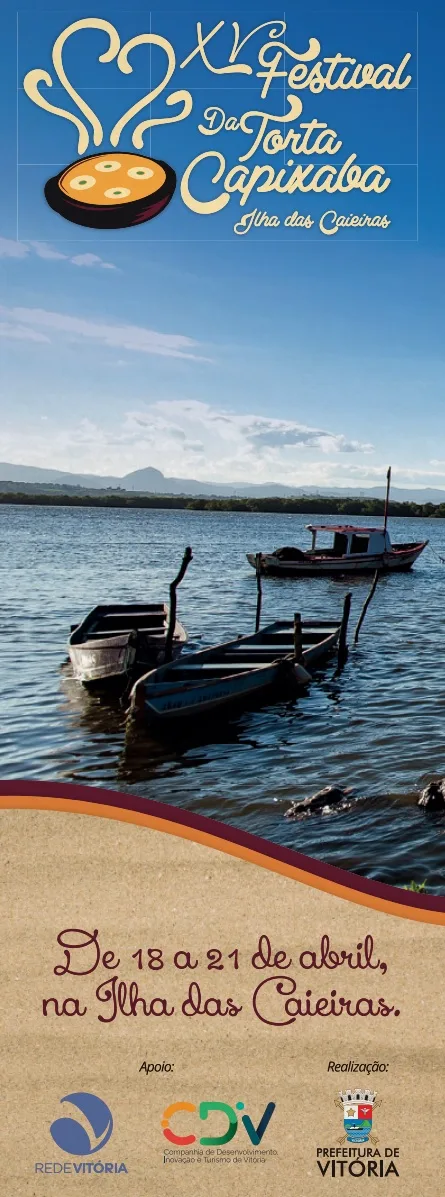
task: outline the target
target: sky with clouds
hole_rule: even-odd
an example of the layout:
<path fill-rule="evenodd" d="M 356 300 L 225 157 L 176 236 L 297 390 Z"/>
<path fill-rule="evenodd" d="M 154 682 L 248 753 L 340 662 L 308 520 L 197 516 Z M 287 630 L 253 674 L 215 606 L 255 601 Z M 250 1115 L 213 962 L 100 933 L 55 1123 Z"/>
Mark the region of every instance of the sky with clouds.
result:
<path fill-rule="evenodd" d="M 8 125 L 3 148 L 12 186 L 3 189 L 0 233 L 0 274 L 1 460 L 79 472 L 121 475 L 149 464 L 170 475 L 213 481 L 366 486 L 382 482 L 391 461 L 396 485 L 445 486 L 444 356 L 444 160 L 438 144 L 443 135 L 443 97 L 438 83 L 445 19 L 437 7 L 420 8 L 419 239 L 351 241 L 338 237 L 287 243 L 271 238 L 213 237 L 202 219 L 183 213 L 178 193 L 166 213 L 142 229 L 110 235 L 69 226 L 45 207 L 33 166 L 18 169 L 15 120 Z M 366 3 L 356 3 L 351 38 L 344 12 L 338 41 L 343 47 L 371 39 L 375 60 L 386 61 L 388 49 L 411 48 L 417 5 L 399 4 L 386 47 L 384 22 L 370 30 Z M 20 94 L 19 159 L 31 163 L 29 137 L 54 127 L 54 162 L 42 163 L 43 179 L 75 157 L 75 133 L 39 110 L 37 128 Z M 57 13 L 39 14 L 40 40 L 25 29 L 20 46 L 22 69 L 43 65 L 42 52 L 69 19 L 90 14 L 88 9 L 64 2 Z M 15 10 L 7 10 L 1 79 L 2 111 L 15 107 Z M 306 26 L 332 50 L 333 19 L 306 7 Z M 408 155 L 414 108 L 395 110 L 397 136 Z M 387 111 L 377 106 L 372 126 L 374 142 L 386 136 Z M 411 185 L 397 184 L 397 201 L 411 221 Z M 205 6 L 205 13 L 232 20 L 237 11 L 226 4 Z M 99 3 L 94 11 L 120 22 L 120 8 Z M 243 4 L 243 19 L 249 28 L 259 8 Z M 348 196 L 342 210 L 353 210 Z M 19 205 L 14 194 L 18 173 Z"/>

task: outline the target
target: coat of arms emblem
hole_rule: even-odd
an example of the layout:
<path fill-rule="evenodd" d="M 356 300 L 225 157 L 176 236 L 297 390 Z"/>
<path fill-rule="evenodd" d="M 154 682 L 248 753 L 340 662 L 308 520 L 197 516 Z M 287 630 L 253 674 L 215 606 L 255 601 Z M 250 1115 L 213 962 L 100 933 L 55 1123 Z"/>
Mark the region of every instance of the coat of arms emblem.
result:
<path fill-rule="evenodd" d="M 345 1141 L 356 1144 L 377 1141 L 376 1137 L 372 1135 L 373 1111 L 382 1101 L 376 1101 L 376 1093 L 369 1090 L 357 1090 L 340 1091 L 339 1098 L 335 1099 L 335 1104 L 343 1110 L 344 1129 L 346 1133 L 342 1138 L 341 1142 Z"/>

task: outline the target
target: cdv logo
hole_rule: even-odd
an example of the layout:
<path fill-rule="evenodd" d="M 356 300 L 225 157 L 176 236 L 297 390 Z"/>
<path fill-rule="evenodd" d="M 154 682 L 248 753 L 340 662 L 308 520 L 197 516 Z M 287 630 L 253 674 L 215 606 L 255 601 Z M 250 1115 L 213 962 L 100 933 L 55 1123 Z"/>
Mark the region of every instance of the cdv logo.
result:
<path fill-rule="evenodd" d="M 170 1125 L 170 1121 L 177 1113 L 184 1112 L 192 1114 L 197 1112 L 201 1121 L 206 1121 L 211 1113 L 217 1111 L 221 1112 L 227 1117 L 228 1125 L 224 1134 L 218 1136 L 210 1135 L 204 1136 L 199 1139 L 199 1143 L 203 1146 L 221 1146 L 231 1141 L 237 1133 L 239 1126 L 239 1115 L 235 1112 L 244 1110 L 244 1102 L 238 1101 L 234 1108 L 224 1102 L 214 1101 L 201 1101 L 198 1108 L 193 1102 L 173 1102 L 164 1111 L 161 1121 L 164 1137 L 171 1143 L 181 1147 L 190 1145 L 196 1142 L 198 1136 L 193 1133 L 182 1135 L 175 1132 Z M 262 1140 L 275 1109 L 275 1102 L 269 1102 L 256 1127 L 248 1114 L 241 1115 L 241 1122 L 252 1144 L 257 1147 Z"/>

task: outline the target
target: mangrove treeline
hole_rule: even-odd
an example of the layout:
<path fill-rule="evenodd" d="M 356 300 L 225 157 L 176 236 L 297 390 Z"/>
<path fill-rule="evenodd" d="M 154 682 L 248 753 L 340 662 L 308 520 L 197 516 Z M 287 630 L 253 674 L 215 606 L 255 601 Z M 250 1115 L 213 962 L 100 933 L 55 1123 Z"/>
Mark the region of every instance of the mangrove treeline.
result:
<path fill-rule="evenodd" d="M 384 500 L 377 498 L 355 497 L 346 498 L 313 495 L 292 497 L 246 498 L 225 497 L 219 498 L 111 493 L 86 494 L 1 492 L 0 503 L 18 505 L 144 509 L 185 510 L 228 512 L 276 513 L 312 515 L 326 515 L 380 517 L 384 512 Z M 390 501 L 389 515 L 402 517 L 445 518 L 445 502 L 440 504 Z"/>

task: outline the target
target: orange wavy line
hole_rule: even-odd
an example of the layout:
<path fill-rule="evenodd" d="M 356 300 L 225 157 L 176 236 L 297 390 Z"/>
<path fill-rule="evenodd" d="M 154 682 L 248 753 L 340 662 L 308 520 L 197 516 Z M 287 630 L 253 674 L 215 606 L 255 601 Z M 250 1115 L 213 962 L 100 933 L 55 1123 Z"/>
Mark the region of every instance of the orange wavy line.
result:
<path fill-rule="evenodd" d="M 425 910 L 364 893 L 348 886 L 337 883 L 268 856 L 263 853 L 226 840 L 222 837 L 151 815 L 127 809 L 82 801 L 78 799 L 12 795 L 0 797 L 0 809 L 36 809 L 66 812 L 110 819 L 145 827 L 195 842 L 290 878 L 311 887 L 348 901 L 388 914 L 418 922 L 445 925 L 445 912 Z"/>

